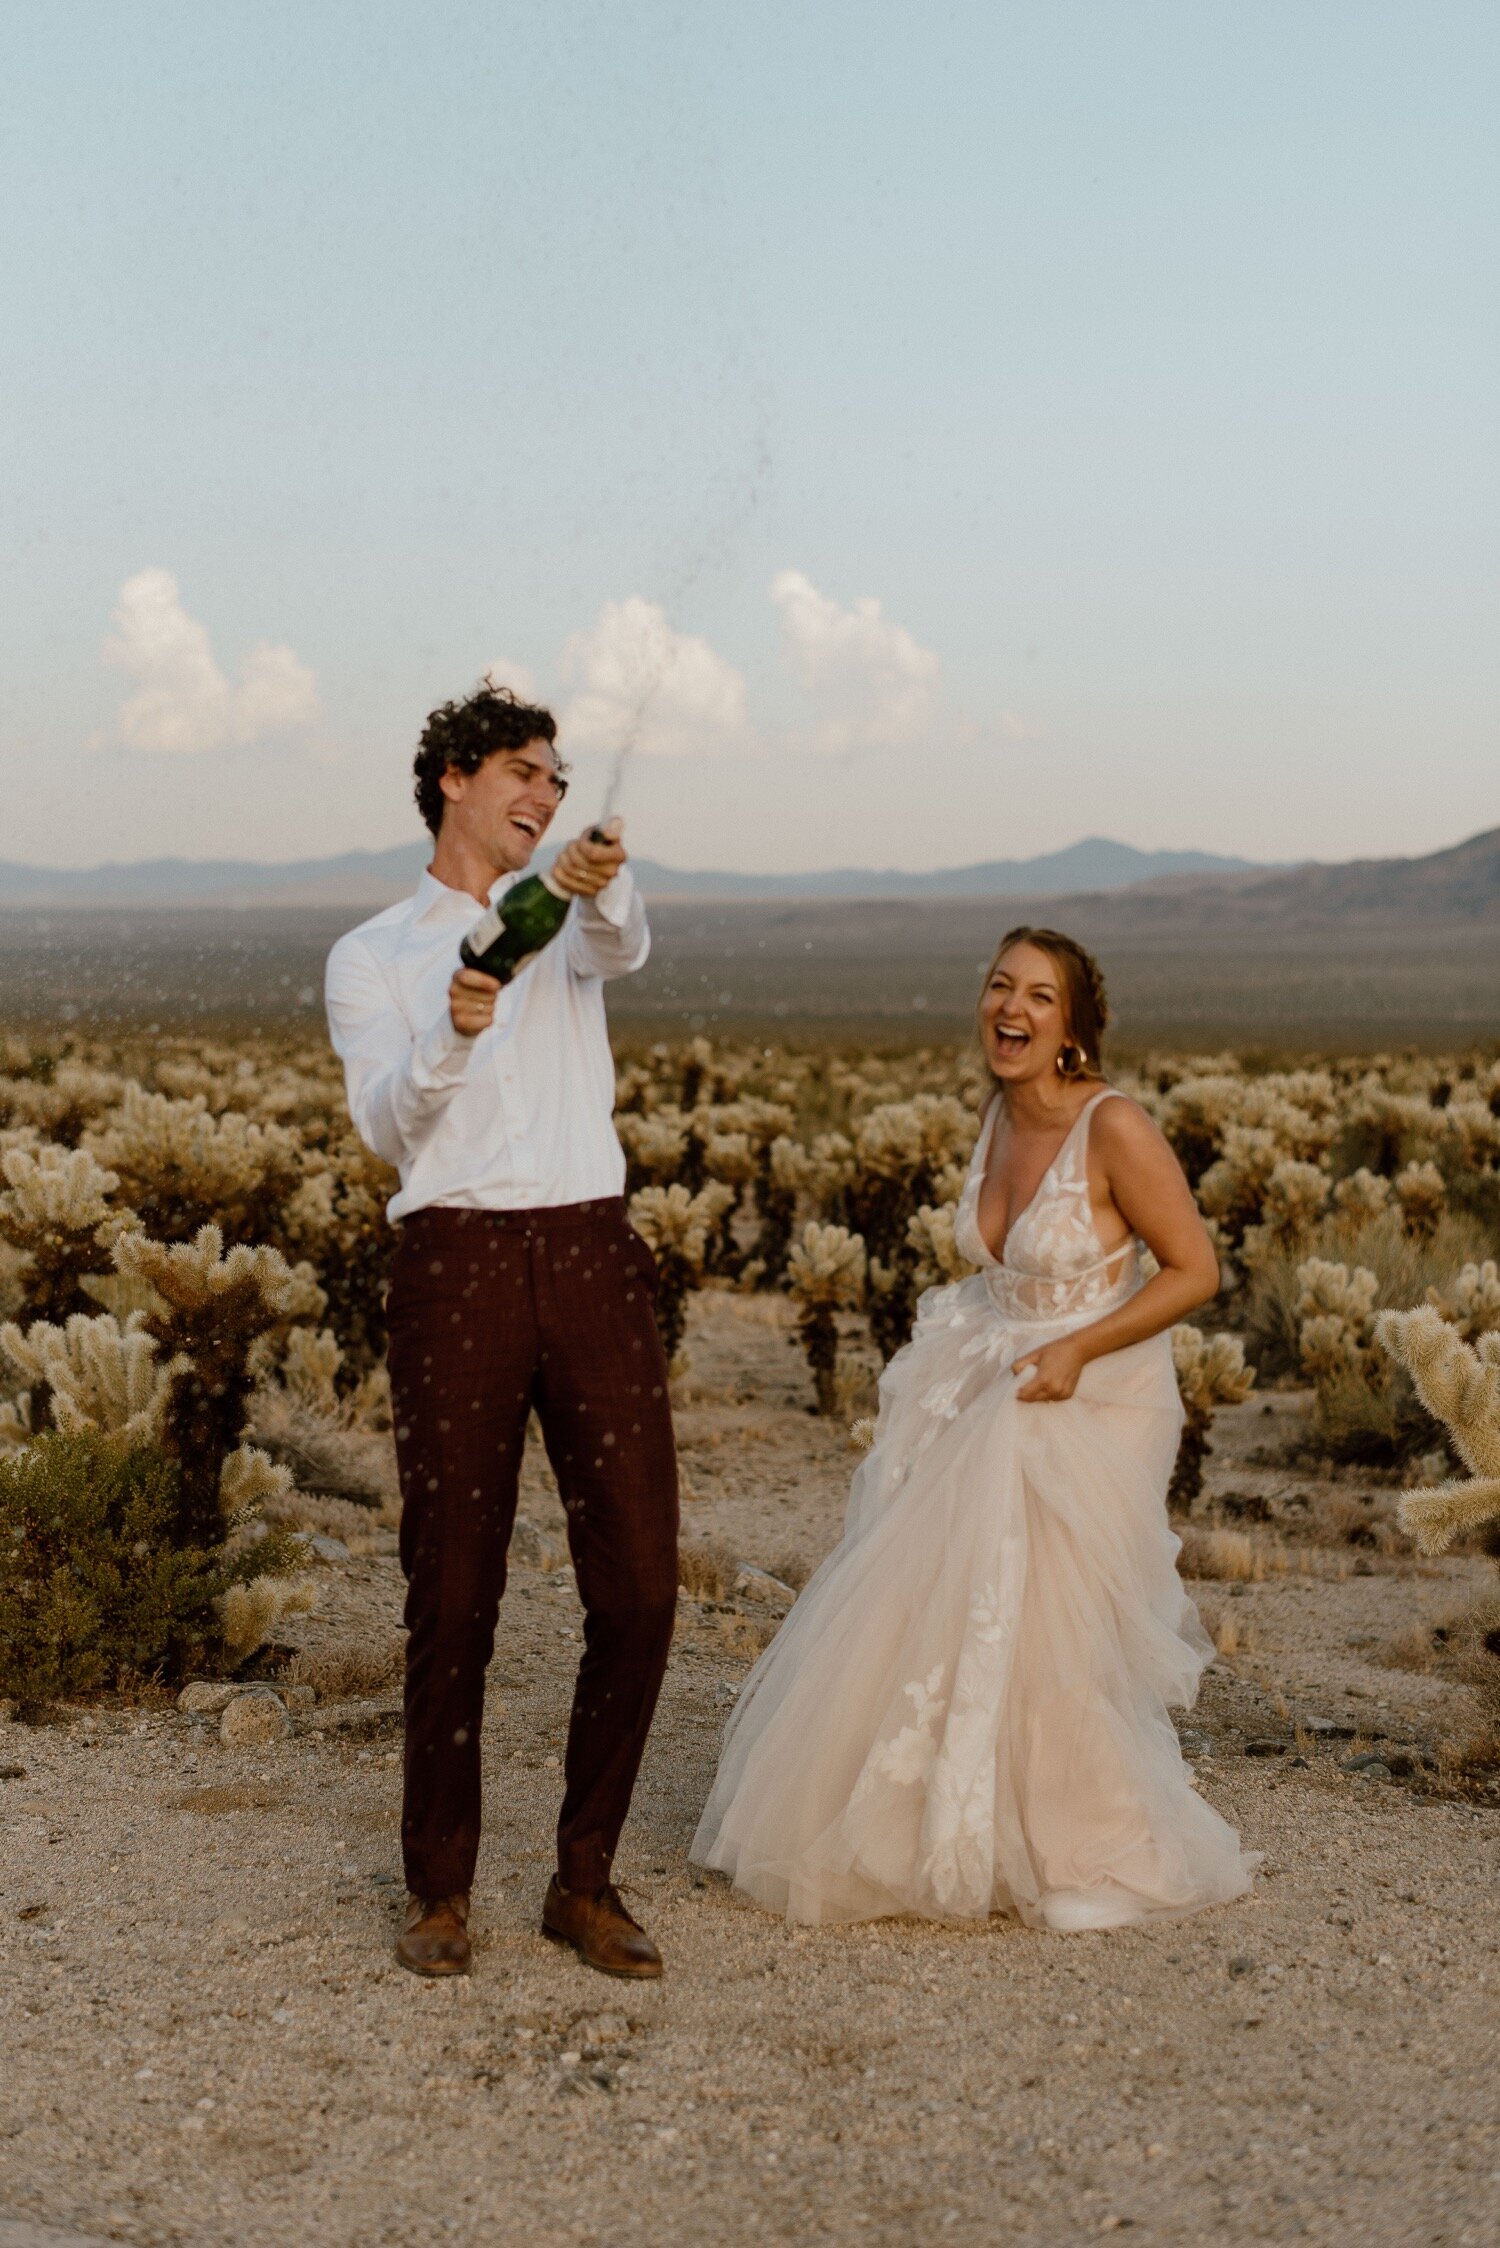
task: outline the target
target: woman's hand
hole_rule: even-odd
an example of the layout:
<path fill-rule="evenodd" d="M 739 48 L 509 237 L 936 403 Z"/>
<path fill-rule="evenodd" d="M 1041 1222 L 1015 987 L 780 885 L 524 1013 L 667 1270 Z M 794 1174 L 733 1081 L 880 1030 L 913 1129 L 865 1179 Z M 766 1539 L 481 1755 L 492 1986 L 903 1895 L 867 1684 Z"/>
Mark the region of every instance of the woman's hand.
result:
<path fill-rule="evenodd" d="M 1073 1395 L 1088 1357 L 1075 1336 L 1066 1336 L 1025 1354 L 1014 1361 L 1013 1370 L 1018 1376 L 1030 1371 L 1029 1383 L 1015 1392 L 1019 1402 L 1045 1402 L 1066 1400 Z"/>

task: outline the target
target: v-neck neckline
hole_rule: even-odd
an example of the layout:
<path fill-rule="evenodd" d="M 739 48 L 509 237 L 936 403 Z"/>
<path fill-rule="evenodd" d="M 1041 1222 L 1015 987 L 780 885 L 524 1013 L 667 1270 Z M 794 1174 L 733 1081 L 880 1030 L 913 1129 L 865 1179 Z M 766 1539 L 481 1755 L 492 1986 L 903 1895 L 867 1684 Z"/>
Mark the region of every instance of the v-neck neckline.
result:
<path fill-rule="evenodd" d="M 1005 1113 L 1003 1096 L 997 1093 L 993 1115 L 989 1127 L 989 1142 L 980 1171 L 974 1213 L 975 1232 L 996 1266 L 1004 1265 L 1006 1249 L 1017 1228 L 1037 1203 L 1053 1172 L 1061 1161 L 1079 1127 L 1110 1088 L 1104 1087 L 1081 1108 L 1022 1208 L 1009 1218 L 1003 1242 L 997 1254 L 980 1226 L 980 1207 L 994 1141 L 996 1124 Z"/>

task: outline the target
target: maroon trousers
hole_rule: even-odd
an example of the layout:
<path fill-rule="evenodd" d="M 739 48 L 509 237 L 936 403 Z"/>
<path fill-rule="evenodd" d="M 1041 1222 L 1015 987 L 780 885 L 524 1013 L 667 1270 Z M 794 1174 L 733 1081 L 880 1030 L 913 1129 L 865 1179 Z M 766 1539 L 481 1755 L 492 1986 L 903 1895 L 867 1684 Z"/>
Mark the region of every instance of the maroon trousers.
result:
<path fill-rule="evenodd" d="M 676 1604 L 677 1480 L 665 1361 L 653 1314 L 655 1265 L 617 1198 L 531 1211 L 499 1212 L 428 1207 L 403 1223 L 388 1300 L 389 1358 L 403 1509 L 399 1548 L 408 1583 L 403 1844 L 409 1890 L 428 1899 L 471 1889 L 481 1825 L 481 1737 L 485 1676 L 493 1647 L 528 1417 L 535 1407 L 563 1501 L 584 1618 L 584 1648 L 572 1709 L 558 1840 L 560 1878 L 567 1888 L 593 1894 L 607 1883 L 666 1664 Z"/>

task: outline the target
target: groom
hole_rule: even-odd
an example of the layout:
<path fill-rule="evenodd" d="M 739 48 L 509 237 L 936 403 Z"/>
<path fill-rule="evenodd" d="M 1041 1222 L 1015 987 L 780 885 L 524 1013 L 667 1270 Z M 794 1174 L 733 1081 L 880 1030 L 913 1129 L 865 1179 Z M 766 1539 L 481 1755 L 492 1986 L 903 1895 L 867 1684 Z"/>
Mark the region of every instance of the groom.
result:
<path fill-rule="evenodd" d="M 403 1841 L 409 1902 L 396 1956 L 412 1972 L 435 1977 L 468 1970 L 470 1893 L 481 1830 L 481 1720 L 529 1414 L 536 1409 L 561 1493 L 585 1623 L 566 1754 L 557 1869 L 543 1904 L 542 1931 L 608 1974 L 657 1977 L 661 1955 L 624 1907 L 609 1877 L 667 1660 L 676 1600 L 677 1484 L 665 1362 L 653 1315 L 654 1266 L 627 1220 L 602 983 L 641 967 L 650 946 L 644 910 L 619 839 L 567 843 L 551 876 L 573 901 L 561 931 L 507 986 L 459 964 L 459 941 L 527 865 L 567 791 L 552 715 L 486 685 L 429 717 L 415 762 L 416 800 L 436 845 L 414 895 L 342 937 L 327 963 L 327 1012 L 357 1130 L 401 1176 L 388 1212 L 400 1230 L 388 1305 L 392 1401 L 403 1501 L 400 1553 L 408 1583 Z"/>

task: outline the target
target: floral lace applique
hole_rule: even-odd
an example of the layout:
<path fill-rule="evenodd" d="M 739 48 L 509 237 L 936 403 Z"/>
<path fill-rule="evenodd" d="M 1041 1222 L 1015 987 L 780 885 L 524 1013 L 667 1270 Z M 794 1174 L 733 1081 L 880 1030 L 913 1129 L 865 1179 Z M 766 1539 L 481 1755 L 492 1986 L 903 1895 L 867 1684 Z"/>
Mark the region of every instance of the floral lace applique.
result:
<path fill-rule="evenodd" d="M 910 1681 L 902 1691 L 912 1706 L 915 1720 L 878 1747 L 866 1765 L 855 1790 L 855 1800 L 869 1791 L 878 1777 L 902 1787 L 923 1783 L 931 1770 L 937 1750 L 936 1731 L 947 1705 L 942 1690 L 947 1668 L 941 1665 L 934 1667 L 924 1680 Z"/>

